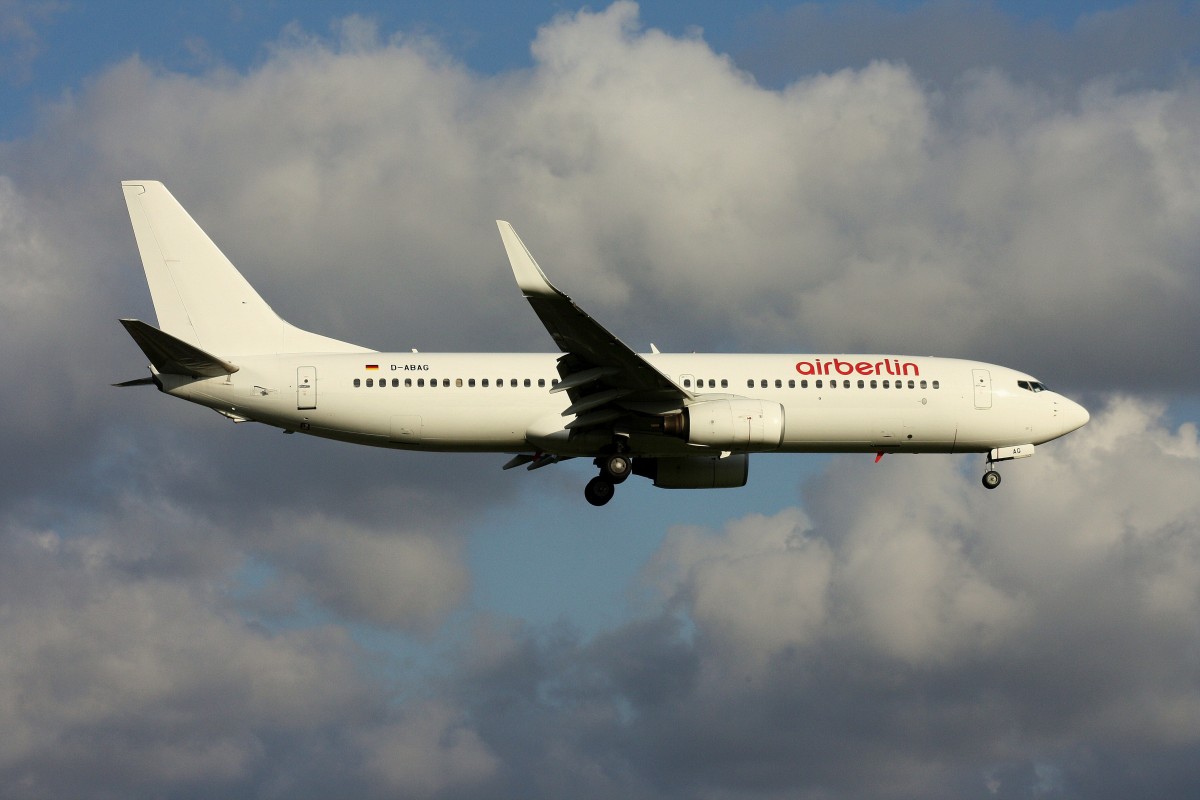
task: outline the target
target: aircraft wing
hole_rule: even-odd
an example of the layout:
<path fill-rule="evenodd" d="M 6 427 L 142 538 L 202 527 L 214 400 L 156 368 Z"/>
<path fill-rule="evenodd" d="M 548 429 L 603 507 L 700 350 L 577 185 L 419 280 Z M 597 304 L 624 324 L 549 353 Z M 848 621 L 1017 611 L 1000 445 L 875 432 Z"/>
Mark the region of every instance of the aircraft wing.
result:
<path fill-rule="evenodd" d="M 577 416 L 567 427 L 576 430 L 611 423 L 632 406 L 661 407 L 664 411 L 681 407 L 692 395 L 667 377 L 617 338 L 550 283 L 511 225 L 504 221 L 496 221 L 517 282 L 524 295 L 564 355 L 559 360 L 560 383 L 553 391 L 566 391 L 573 402 L 563 416 Z"/>

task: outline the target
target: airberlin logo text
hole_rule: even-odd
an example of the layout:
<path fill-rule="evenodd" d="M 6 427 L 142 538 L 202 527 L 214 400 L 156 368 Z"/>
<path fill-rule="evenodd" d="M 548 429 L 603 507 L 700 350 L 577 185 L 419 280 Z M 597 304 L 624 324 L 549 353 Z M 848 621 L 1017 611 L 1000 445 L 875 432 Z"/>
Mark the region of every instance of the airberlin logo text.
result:
<path fill-rule="evenodd" d="M 858 361 L 850 362 L 836 358 L 825 360 L 818 358 L 811 361 L 801 361 L 796 364 L 796 371 L 802 375 L 838 375 L 847 376 L 855 374 L 864 375 L 908 375 L 919 376 L 919 366 L 912 362 L 900 362 L 896 359 L 886 359 L 875 362 Z"/>

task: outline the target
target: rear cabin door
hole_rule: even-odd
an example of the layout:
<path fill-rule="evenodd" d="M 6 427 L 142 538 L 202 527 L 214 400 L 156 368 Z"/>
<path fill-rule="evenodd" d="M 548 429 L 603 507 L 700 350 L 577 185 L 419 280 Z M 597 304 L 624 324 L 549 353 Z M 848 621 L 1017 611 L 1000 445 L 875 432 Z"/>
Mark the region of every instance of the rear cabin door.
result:
<path fill-rule="evenodd" d="M 297 410 L 308 410 L 317 408 L 316 368 L 311 366 L 302 366 L 297 368 Z"/>
<path fill-rule="evenodd" d="M 992 405 L 992 398 L 990 372 L 985 369 L 972 369 L 974 389 L 974 404 L 976 409 L 989 409 Z"/>

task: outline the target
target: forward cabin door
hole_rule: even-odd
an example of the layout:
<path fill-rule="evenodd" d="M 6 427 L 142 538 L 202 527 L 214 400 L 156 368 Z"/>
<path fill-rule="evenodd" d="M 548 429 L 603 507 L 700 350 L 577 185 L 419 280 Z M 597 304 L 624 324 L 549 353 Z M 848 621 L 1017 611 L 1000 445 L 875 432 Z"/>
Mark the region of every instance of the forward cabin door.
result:
<path fill-rule="evenodd" d="M 974 404 L 976 409 L 991 409 L 992 403 L 991 382 L 989 370 L 983 369 L 972 369 L 974 389 Z"/>
<path fill-rule="evenodd" d="M 297 368 L 297 410 L 308 410 L 317 408 L 316 368 L 311 366 L 302 366 Z"/>

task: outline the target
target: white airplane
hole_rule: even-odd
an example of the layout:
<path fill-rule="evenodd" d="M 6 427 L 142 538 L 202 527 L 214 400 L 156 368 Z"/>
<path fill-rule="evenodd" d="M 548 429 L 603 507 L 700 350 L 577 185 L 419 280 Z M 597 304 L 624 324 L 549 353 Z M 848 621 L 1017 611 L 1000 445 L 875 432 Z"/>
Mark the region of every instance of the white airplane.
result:
<path fill-rule="evenodd" d="M 150 376 L 116 385 L 154 384 L 165 393 L 209 407 L 235 422 L 256 421 L 284 429 L 353 443 L 417 451 L 499 452 L 513 454 L 504 469 L 525 465 L 531 470 L 574 457 L 591 458 L 600 473 L 587 484 L 584 497 L 597 507 L 610 501 L 616 485 L 635 473 L 663 488 L 738 488 L 747 482 L 749 453 L 810 452 L 912 453 L 986 453 L 983 485 L 991 490 L 1001 483 L 994 463 L 1032 456 L 1036 446 L 1074 431 L 1089 421 L 1088 411 L 1026 374 L 998 365 L 956 359 L 884 355 L 785 355 L 695 354 L 635 353 L 551 284 L 509 223 L 497 222 L 517 284 L 563 354 L 379 352 L 298 329 L 279 318 L 160 182 L 126 181 L 123 188 L 159 327 L 134 319 L 120 320 L 149 360 Z"/>

